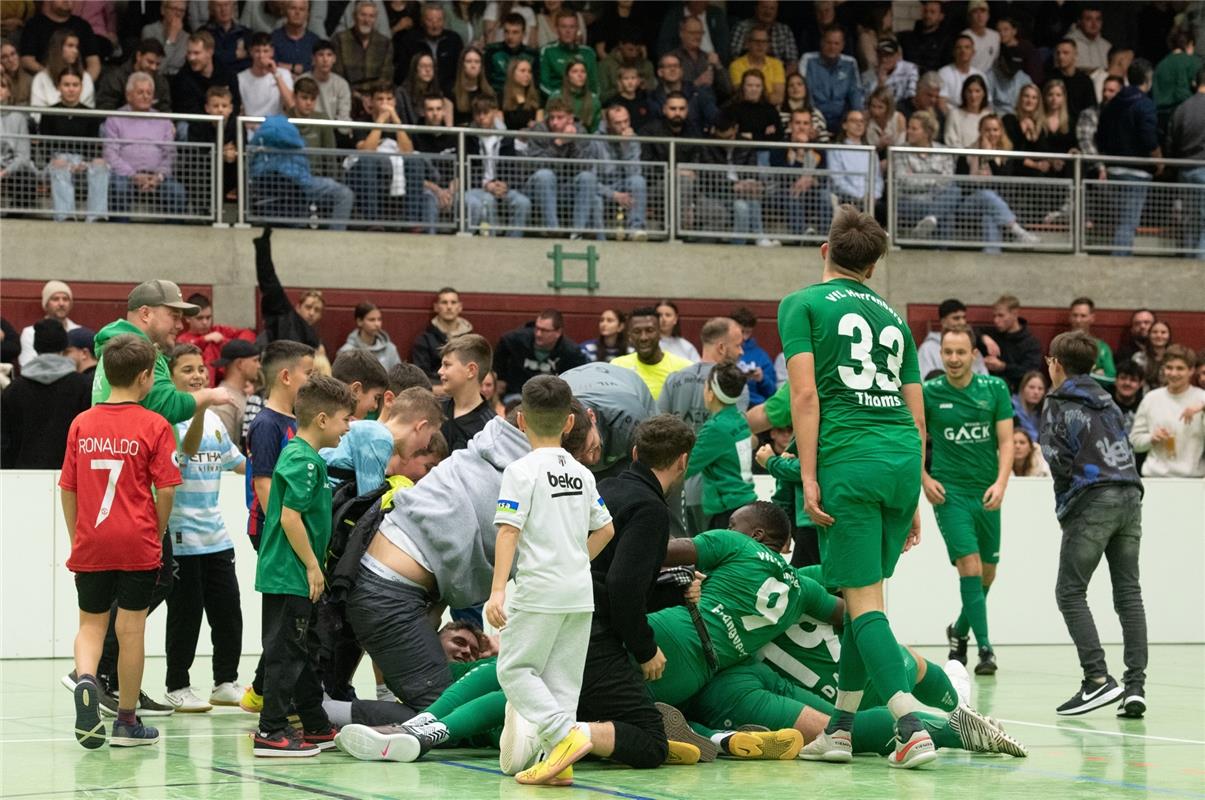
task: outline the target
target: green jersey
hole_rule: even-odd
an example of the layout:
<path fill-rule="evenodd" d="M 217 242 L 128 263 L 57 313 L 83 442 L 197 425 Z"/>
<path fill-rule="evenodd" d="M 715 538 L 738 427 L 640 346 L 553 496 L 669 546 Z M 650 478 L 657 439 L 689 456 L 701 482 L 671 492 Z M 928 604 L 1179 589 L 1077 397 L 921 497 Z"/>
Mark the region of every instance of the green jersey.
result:
<path fill-rule="evenodd" d="M 923 388 L 926 426 L 933 445 L 931 474 L 948 489 L 979 496 L 996 480 L 998 469 L 996 422 L 1013 418 L 1013 411 L 1008 386 L 1002 379 L 992 376 L 972 375 L 970 383 L 961 389 L 950 384 L 946 376 L 942 375 L 924 383 Z"/>
<path fill-rule="evenodd" d="M 757 500 L 752 477 L 752 456 L 751 433 L 744 415 L 735 405 L 727 405 L 710 417 L 698 431 L 696 442 L 691 452 L 686 475 L 688 479 L 700 473 L 703 477 L 702 507 L 705 514 L 712 515 L 733 510 Z"/>
<path fill-rule="evenodd" d="M 808 690 L 832 700 L 836 698 L 838 662 L 840 657 L 840 639 L 829 621 L 835 599 L 825 593 L 830 599 L 828 611 L 804 609 L 797 621 L 759 651 L 758 658 L 784 677 Z M 822 580 L 822 568 L 817 565 L 798 569 L 797 574 L 802 586 Z"/>
<path fill-rule="evenodd" d="M 920 451 L 919 433 L 900 392 L 902 385 L 921 383 L 915 344 L 903 319 L 872 290 L 853 279 L 835 279 L 796 291 L 780 302 L 778 321 L 786 360 L 802 353 L 812 353 L 815 360 L 815 378 L 820 407 L 818 464 L 824 466 L 849 461 L 871 460 L 894 461 L 899 454 L 914 454 Z"/>
<path fill-rule="evenodd" d="M 269 501 L 258 553 L 255 590 L 267 594 L 309 595 L 309 586 L 304 565 L 293 549 L 285 534 L 281 521 L 282 507 L 288 507 L 300 514 L 313 551 L 319 562 L 323 563 L 331 534 L 332 508 L 332 492 L 328 486 L 325 462 L 308 442 L 296 436 L 282 450 L 272 475 Z"/>

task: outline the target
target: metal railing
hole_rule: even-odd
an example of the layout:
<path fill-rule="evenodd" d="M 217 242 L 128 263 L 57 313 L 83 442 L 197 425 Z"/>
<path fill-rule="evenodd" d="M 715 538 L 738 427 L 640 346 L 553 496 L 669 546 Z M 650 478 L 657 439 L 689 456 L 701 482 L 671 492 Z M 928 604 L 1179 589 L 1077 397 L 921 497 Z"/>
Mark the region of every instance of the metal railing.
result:
<path fill-rule="evenodd" d="M 211 116 L 6 106 L 5 113 L 170 119 L 182 133 L 187 125 L 213 125 L 212 141 L 158 143 L 173 158 L 172 183 L 132 186 L 104 160 L 103 141 L 29 135 L 5 135 L 2 149 L 18 162 L 5 178 L 0 214 L 94 219 L 117 218 L 221 222 L 224 171 L 237 168 L 237 222 L 332 228 L 358 227 L 470 235 L 547 235 L 774 244 L 823 240 L 834 205 L 845 201 L 881 214 L 896 246 L 1028 251 L 1205 256 L 1205 161 L 1129 159 L 1095 155 L 890 147 L 882 176 L 873 148 L 848 145 L 576 134 L 392 125 L 292 118 L 295 125 L 344 131 L 382 129 L 389 135 L 439 135 L 456 144 L 439 153 L 361 151 L 346 148 L 289 150 L 258 145 L 253 134 L 263 117 L 238 117 L 234 144 L 235 165 L 226 164 L 222 120 Z M 1015 166 L 1026 160 L 1060 163 L 1040 174 Z M 480 145 L 483 139 L 510 141 L 514 156 Z M 937 157 L 949 165 L 914 169 L 914 161 Z M 1158 168 L 1172 174 L 1150 177 Z"/>
<path fill-rule="evenodd" d="M 30 119 L 38 116 L 43 127 L 48 117 L 100 118 L 97 138 L 46 135 L 38 133 L 4 135 L 4 150 L 16 154 L 15 162 L 7 165 L 0 195 L 0 213 L 9 216 L 38 216 L 56 219 L 166 221 L 219 224 L 223 184 L 213 176 L 222 174 L 224 131 L 220 116 L 47 107 L 4 107 L 3 113 L 23 113 Z M 103 120 L 114 118 L 170 121 L 175 133 L 174 139 L 110 138 Z M 190 125 L 208 125 L 214 129 L 209 141 L 187 141 L 180 138 Z"/>

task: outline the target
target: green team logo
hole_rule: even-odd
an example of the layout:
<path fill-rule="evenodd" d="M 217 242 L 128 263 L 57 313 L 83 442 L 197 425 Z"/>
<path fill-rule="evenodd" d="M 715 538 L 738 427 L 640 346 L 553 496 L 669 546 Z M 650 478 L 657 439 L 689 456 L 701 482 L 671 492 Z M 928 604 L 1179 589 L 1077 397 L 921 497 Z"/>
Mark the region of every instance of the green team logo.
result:
<path fill-rule="evenodd" d="M 943 433 L 945 439 L 955 443 L 974 443 L 990 441 L 992 434 L 991 426 L 984 423 L 967 423 L 957 428 L 946 428 Z"/>

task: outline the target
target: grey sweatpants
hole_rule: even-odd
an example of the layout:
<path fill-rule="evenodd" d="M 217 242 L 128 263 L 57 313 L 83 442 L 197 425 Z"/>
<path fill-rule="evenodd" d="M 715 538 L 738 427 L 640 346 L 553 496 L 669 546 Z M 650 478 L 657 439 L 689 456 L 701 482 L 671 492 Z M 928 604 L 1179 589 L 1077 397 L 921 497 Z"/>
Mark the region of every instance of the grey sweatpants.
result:
<path fill-rule="evenodd" d="M 575 722 L 593 616 L 591 612 L 552 613 L 512 610 L 506 626 L 501 633 L 497 672 L 498 679 L 507 699 L 521 716 L 537 727 L 542 744 L 547 750 L 569 734 Z"/>

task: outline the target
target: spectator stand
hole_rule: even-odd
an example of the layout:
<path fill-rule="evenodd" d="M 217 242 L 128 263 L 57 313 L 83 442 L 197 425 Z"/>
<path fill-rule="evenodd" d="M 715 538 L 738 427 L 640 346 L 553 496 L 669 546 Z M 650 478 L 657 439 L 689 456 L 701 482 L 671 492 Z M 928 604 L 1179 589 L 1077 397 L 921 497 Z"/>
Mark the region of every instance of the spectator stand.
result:
<path fill-rule="evenodd" d="M 26 115 L 92 117 L 100 119 L 102 126 L 97 138 L 46 136 L 34 133 L 13 135 L 12 139 L 25 143 L 32 168 L 26 180 L 7 187 L 0 197 L 0 215 L 52 218 L 65 212 L 52 208 L 52 162 L 59 153 L 70 153 L 79 156 L 82 169 L 73 172 L 72 183 L 87 191 L 87 165 L 90 160 L 102 158 L 110 145 L 150 143 L 126 139 L 108 139 L 104 137 L 103 121 L 110 118 L 160 119 L 172 121 L 177 130 L 177 138 L 171 142 L 154 144 L 164 149 L 171 160 L 170 178 L 182 185 L 185 195 L 182 210 L 167 210 L 137 197 L 128 209 L 116 210 L 110 200 L 103 217 L 148 222 L 211 223 L 216 227 L 223 227 L 220 216 L 222 207 L 221 182 L 213 177 L 221 174 L 224 134 L 221 116 L 92 109 L 88 108 L 28 107 L 5 107 L 6 112 L 18 112 Z M 214 142 L 186 142 L 181 132 L 186 125 L 212 125 L 215 129 Z M 81 218 L 85 216 L 84 193 L 78 193 L 74 209 L 65 213 Z M 114 177 L 109 167 L 108 187 Z"/>

